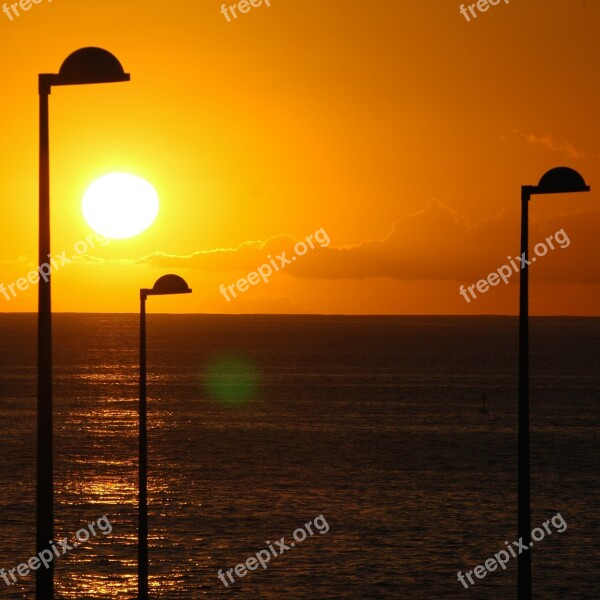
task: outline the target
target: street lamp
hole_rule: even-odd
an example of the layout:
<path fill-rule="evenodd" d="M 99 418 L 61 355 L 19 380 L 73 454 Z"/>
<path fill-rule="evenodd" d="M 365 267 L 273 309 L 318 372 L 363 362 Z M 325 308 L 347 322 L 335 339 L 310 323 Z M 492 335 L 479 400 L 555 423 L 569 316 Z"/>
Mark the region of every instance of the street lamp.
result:
<path fill-rule="evenodd" d="M 530 492 L 529 415 L 529 338 L 528 315 L 528 204 L 532 195 L 560 193 L 585 192 L 590 190 L 581 175 L 574 170 L 566 167 L 558 167 L 545 172 L 537 186 L 522 186 L 521 199 L 521 256 L 524 258 L 520 272 L 519 346 L 519 413 L 518 436 L 518 537 L 523 539 L 523 544 L 529 549 L 531 541 Z M 518 554 L 518 600 L 532 600 L 531 571 L 531 553 L 529 550 Z"/>
<path fill-rule="evenodd" d="M 52 383 L 52 331 L 50 274 L 40 278 L 38 290 L 38 341 L 37 444 L 36 553 L 46 550 L 54 537 L 53 514 L 53 468 Z M 60 86 L 129 81 L 130 75 L 125 73 L 119 61 L 111 54 L 103 49 L 90 47 L 77 50 L 66 58 L 57 74 L 39 74 L 39 244 L 39 265 L 47 264 L 50 253 L 49 129 L 49 118 L 48 101 L 52 86 Z M 53 562 L 49 567 L 36 570 L 36 600 L 52 600 L 54 593 L 54 579 Z"/>
<path fill-rule="evenodd" d="M 152 289 L 140 289 L 140 394 L 139 417 L 139 492 L 138 509 L 139 513 L 138 522 L 138 600 L 148 600 L 148 526 L 147 477 L 148 466 L 147 461 L 147 429 L 146 362 L 146 301 L 148 296 L 182 294 L 192 292 L 187 283 L 179 276 L 170 274 L 159 278 L 155 283 Z"/>

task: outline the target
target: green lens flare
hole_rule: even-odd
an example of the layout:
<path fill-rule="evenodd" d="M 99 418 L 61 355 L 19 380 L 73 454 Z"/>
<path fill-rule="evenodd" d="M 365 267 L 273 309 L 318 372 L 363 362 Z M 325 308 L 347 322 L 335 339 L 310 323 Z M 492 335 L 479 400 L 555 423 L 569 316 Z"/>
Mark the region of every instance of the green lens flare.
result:
<path fill-rule="evenodd" d="M 257 388 L 259 378 L 257 368 L 248 360 L 241 357 L 228 356 L 215 359 L 207 365 L 205 372 L 205 386 L 210 397 L 225 405 L 232 406 L 240 406 L 252 399 Z"/>

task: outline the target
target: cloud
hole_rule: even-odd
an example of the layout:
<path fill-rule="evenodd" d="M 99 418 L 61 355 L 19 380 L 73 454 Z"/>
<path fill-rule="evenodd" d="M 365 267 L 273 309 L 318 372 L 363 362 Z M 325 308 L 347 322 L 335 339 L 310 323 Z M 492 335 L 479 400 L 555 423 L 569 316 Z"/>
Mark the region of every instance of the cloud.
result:
<path fill-rule="evenodd" d="M 234 248 L 221 248 L 206 250 L 200 250 L 184 256 L 174 255 L 162 252 L 155 252 L 139 259 L 135 262 L 146 263 L 154 266 L 165 267 L 186 267 L 209 272 L 222 271 L 237 271 L 247 269 L 253 270 L 268 260 L 269 255 L 279 254 L 282 249 L 294 244 L 295 240 L 289 236 L 276 236 L 264 241 L 247 241 Z"/>
<path fill-rule="evenodd" d="M 534 134 L 526 134 L 515 130 L 515 132 L 525 138 L 530 143 L 536 145 L 540 145 L 553 152 L 560 153 L 569 158 L 576 159 L 585 158 L 584 154 L 575 148 L 573 144 L 567 141 L 561 142 L 556 141 L 550 133 L 542 136 L 538 136 Z"/>
<path fill-rule="evenodd" d="M 305 279 L 351 279 L 386 278 L 401 280 L 446 280 L 472 282 L 482 278 L 519 254 L 518 216 L 504 211 L 478 224 L 470 223 L 450 207 L 439 201 L 432 201 L 423 210 L 400 218 L 382 240 L 366 240 L 351 246 L 335 246 L 333 231 L 327 232 L 333 242 L 327 247 L 315 247 L 279 273 Z M 589 210 L 576 213 L 555 214 L 542 221 L 531 221 L 530 226 L 531 247 L 563 228 L 572 244 L 563 250 L 558 246 L 532 268 L 532 276 L 543 280 L 588 283 L 600 283 L 598 248 L 591 233 L 600 227 L 600 210 Z M 210 272 L 231 271 L 244 276 L 284 252 L 288 258 L 293 256 L 294 239 L 289 236 L 277 236 L 265 241 L 248 241 L 235 248 L 222 248 L 195 252 L 187 256 L 178 256 L 156 252 L 137 261 L 157 267 L 173 269 L 188 268 Z"/>

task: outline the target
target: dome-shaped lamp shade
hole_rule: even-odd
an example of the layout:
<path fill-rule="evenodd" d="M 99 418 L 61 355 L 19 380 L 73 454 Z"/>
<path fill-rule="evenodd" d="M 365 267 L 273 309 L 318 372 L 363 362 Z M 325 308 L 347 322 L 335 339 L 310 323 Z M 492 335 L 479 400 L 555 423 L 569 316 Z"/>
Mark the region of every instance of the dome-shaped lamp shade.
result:
<path fill-rule="evenodd" d="M 558 167 L 550 170 L 544 174 L 540 180 L 536 190 L 536 194 L 553 193 L 565 193 L 590 191 L 590 187 L 586 185 L 585 181 L 581 175 L 576 171 L 567 167 Z"/>
<path fill-rule="evenodd" d="M 53 85 L 73 85 L 117 82 L 130 81 L 130 75 L 126 73 L 117 58 L 109 52 L 100 48 L 92 47 L 87 47 L 75 51 L 65 59 L 58 74 L 54 79 Z"/>
<path fill-rule="evenodd" d="M 184 279 L 176 275 L 170 274 L 161 277 L 157 280 L 152 289 L 148 291 L 148 295 L 167 295 L 176 294 L 191 293 L 192 291 Z"/>

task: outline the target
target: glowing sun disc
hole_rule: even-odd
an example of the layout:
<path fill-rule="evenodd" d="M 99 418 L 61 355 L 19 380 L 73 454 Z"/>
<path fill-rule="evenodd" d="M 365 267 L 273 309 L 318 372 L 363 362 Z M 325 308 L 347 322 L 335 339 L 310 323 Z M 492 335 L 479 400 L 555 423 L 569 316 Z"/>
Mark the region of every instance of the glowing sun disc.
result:
<path fill-rule="evenodd" d="M 155 221 L 159 210 L 159 197 L 153 186 L 147 181 L 137 176 L 125 173 L 110 173 L 99 178 L 91 183 L 84 194 L 82 206 L 83 214 L 86 221 L 93 230 L 107 238 L 122 239 L 130 238 L 143 232 Z"/>

